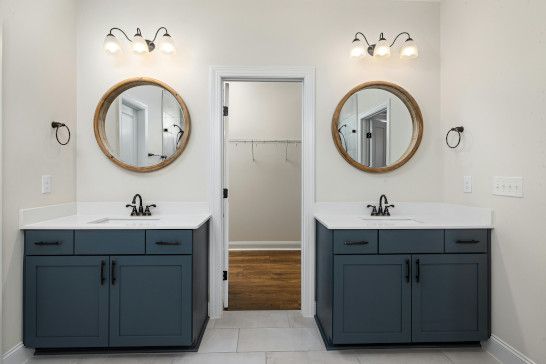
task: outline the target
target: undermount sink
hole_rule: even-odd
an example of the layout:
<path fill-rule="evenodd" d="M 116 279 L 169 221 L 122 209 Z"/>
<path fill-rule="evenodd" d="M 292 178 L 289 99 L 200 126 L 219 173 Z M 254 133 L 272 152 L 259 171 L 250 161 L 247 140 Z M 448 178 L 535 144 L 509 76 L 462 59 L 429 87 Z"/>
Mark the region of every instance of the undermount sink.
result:
<path fill-rule="evenodd" d="M 95 220 L 91 221 L 90 220 L 89 224 L 114 225 L 124 225 L 133 226 L 152 225 L 160 220 L 158 218 L 142 217 L 113 218 L 106 217 Z"/>
<path fill-rule="evenodd" d="M 380 216 L 366 216 L 361 218 L 363 220 L 367 223 L 371 225 L 378 226 L 383 226 L 418 225 L 423 223 L 410 217 L 402 217 Z"/>

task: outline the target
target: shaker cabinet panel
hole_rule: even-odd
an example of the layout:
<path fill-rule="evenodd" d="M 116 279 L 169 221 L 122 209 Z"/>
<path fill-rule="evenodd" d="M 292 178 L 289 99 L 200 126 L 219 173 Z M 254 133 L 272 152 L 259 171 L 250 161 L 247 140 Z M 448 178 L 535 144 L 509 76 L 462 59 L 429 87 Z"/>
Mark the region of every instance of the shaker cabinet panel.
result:
<path fill-rule="evenodd" d="M 28 256 L 25 263 L 24 344 L 29 347 L 40 348 L 79 347 L 104 347 L 108 345 L 108 297 L 109 293 L 108 280 L 108 267 L 109 257 L 93 256 L 78 257 L 74 256 Z"/>
<path fill-rule="evenodd" d="M 335 255 L 334 263 L 333 344 L 381 343 L 399 343 L 411 341 L 411 308 L 409 304 L 411 299 L 410 256 L 406 255 L 373 256 L 367 255 Z"/>
<path fill-rule="evenodd" d="M 165 255 L 161 256 L 111 256 L 111 300 L 110 323 L 110 346 L 188 346 L 192 344 L 192 261 L 190 255 Z"/>
<path fill-rule="evenodd" d="M 485 340 L 488 336 L 488 301 L 487 258 L 486 254 L 446 254 L 444 255 L 416 255 L 412 256 L 414 275 L 414 281 L 412 289 L 412 306 L 413 310 L 412 321 L 413 325 L 412 336 L 414 342 L 433 342 L 474 341 Z"/>

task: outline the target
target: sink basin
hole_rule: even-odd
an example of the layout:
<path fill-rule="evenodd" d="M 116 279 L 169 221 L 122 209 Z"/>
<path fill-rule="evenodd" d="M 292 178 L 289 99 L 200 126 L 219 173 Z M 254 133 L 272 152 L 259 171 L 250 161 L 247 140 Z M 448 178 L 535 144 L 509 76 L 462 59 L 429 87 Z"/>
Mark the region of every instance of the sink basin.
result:
<path fill-rule="evenodd" d="M 113 218 L 106 217 L 102 218 L 88 222 L 90 224 L 112 225 L 135 226 L 152 226 L 156 224 L 159 220 L 158 218 L 142 217 Z"/>
<path fill-rule="evenodd" d="M 374 226 L 382 226 L 380 227 L 387 226 L 410 226 L 422 224 L 422 222 L 410 217 L 402 217 L 380 216 L 366 216 L 361 218 L 363 220 L 368 224 Z"/>

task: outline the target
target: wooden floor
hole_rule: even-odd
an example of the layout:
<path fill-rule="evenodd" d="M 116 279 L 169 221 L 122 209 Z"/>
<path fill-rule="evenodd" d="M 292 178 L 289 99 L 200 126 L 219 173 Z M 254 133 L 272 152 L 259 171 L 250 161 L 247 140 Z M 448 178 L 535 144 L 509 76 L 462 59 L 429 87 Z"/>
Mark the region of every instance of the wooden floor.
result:
<path fill-rule="evenodd" d="M 300 251 L 229 251 L 229 310 L 285 310 L 300 309 L 301 301 L 301 272 Z"/>

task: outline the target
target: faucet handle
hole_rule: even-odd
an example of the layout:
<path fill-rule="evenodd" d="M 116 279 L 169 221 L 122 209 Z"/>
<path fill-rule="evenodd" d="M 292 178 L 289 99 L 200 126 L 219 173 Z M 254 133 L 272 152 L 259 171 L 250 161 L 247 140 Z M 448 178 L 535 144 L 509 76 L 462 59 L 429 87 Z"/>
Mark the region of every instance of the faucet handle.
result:
<path fill-rule="evenodd" d="M 392 204 L 389 205 L 385 206 L 384 208 L 384 212 L 383 212 L 385 216 L 390 216 L 390 213 L 389 208 L 393 208 L 396 206 Z"/>
<path fill-rule="evenodd" d="M 377 211 L 377 207 L 373 205 L 367 205 L 367 208 L 372 208 L 371 216 L 377 216 L 378 212 Z"/>
<path fill-rule="evenodd" d="M 157 207 L 156 204 L 149 204 L 151 205 L 146 205 L 144 212 L 144 216 L 150 216 L 152 215 L 150 209 L 150 207 L 154 207 L 155 209 Z"/>
<path fill-rule="evenodd" d="M 131 207 L 132 209 L 131 214 L 129 215 L 133 216 L 137 216 L 138 214 L 137 210 L 136 205 L 128 204 L 126 206 L 127 208 Z"/>

